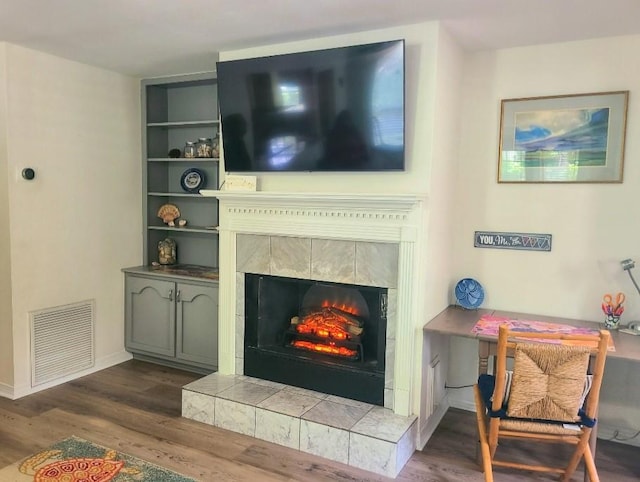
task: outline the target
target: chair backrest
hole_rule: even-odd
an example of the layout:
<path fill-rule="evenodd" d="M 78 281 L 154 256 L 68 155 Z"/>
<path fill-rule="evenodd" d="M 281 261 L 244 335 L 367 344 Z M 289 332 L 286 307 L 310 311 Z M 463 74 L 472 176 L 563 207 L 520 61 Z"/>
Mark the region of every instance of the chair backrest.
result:
<path fill-rule="evenodd" d="M 510 417 L 568 422 L 587 421 L 593 420 L 597 412 L 599 395 L 610 336 L 605 329 L 593 334 L 534 333 L 513 331 L 506 324 L 499 327 L 498 349 L 496 359 L 495 387 L 491 410 L 496 413 L 506 406 L 506 415 Z M 508 357 L 512 357 L 514 361 L 513 372 L 510 378 L 509 390 L 505 390 L 507 383 L 507 373 L 506 366 Z M 586 376 L 590 364 L 592 375 Z"/>

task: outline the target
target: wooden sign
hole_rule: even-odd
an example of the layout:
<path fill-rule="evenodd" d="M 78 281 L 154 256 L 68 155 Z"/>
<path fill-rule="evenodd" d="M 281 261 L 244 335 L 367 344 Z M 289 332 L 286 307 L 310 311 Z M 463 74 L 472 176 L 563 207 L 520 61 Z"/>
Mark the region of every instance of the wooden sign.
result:
<path fill-rule="evenodd" d="M 552 234 L 521 233 L 476 231 L 474 235 L 474 247 L 481 248 L 492 248 L 539 251 L 551 251 L 552 238 Z"/>

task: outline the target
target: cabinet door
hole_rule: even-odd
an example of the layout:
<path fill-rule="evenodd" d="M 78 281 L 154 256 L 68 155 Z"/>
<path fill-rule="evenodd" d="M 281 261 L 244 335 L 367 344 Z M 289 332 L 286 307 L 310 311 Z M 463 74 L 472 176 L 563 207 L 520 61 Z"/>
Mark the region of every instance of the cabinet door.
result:
<path fill-rule="evenodd" d="M 157 280 L 127 275 L 125 281 L 125 342 L 127 349 L 169 356 L 175 356 L 175 283 L 162 280 Z"/>
<path fill-rule="evenodd" d="M 179 283 L 176 302 L 177 322 L 177 334 L 176 357 L 183 360 L 198 363 L 217 368 L 218 360 L 218 287 Z"/>

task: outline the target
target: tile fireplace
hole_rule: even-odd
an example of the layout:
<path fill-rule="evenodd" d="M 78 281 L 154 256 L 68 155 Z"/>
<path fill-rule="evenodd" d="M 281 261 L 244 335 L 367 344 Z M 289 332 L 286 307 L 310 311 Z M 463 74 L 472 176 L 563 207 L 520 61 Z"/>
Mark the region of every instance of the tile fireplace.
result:
<path fill-rule="evenodd" d="M 183 391 L 183 414 L 224 428 L 245 427 L 244 433 L 333 459 L 331 446 L 310 448 L 319 439 L 304 440 L 311 426 L 317 437 L 339 437 L 348 456 L 345 463 L 395 477 L 416 447 L 421 386 L 421 355 L 416 352 L 416 333 L 422 329 L 424 307 L 419 294 L 424 288 L 426 272 L 420 266 L 424 248 L 424 197 L 413 195 L 203 191 L 220 198 L 220 277 L 219 372 Z M 336 421 L 315 419 L 318 411 L 335 412 L 336 405 L 352 415 L 355 405 L 360 414 L 354 419 L 336 426 Z M 278 400 L 290 391 L 301 390 L 308 398 L 292 415 L 292 407 L 280 408 Z M 355 308 L 339 301 L 326 302 L 336 287 L 359 299 Z M 301 327 L 307 316 L 331 315 L 330 324 Z M 272 319 L 267 328 L 256 327 L 249 319 Z M 273 296 L 273 289 L 286 291 L 289 302 Z M 343 358 L 325 352 L 335 349 L 349 355 Z M 254 301 L 262 288 L 267 292 L 263 301 Z M 278 440 L 283 427 L 287 427 L 287 441 Z M 312 343 L 304 348 L 291 347 L 292 342 Z M 269 431 L 265 419 L 278 418 Z M 346 377 L 358 371 L 355 381 Z M 241 412 L 245 417 L 242 422 L 236 419 Z M 292 376 L 292 363 L 297 365 Z"/>

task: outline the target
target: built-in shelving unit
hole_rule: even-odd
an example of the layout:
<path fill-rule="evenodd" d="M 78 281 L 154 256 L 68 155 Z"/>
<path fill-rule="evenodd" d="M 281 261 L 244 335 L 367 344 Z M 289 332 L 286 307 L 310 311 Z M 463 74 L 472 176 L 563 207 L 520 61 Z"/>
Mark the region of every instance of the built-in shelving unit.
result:
<path fill-rule="evenodd" d="M 185 189 L 181 181 L 186 171 L 196 169 L 207 180 L 202 188 L 219 189 L 219 158 L 184 157 L 184 148 L 187 141 L 196 143 L 200 138 L 217 139 L 219 132 L 217 93 L 217 81 L 214 73 L 199 74 L 143 80 L 141 84 L 143 148 L 142 158 L 143 204 L 143 265 L 123 269 L 125 276 L 125 347 L 137 358 L 204 373 L 218 369 L 218 319 L 218 200 Z M 177 249 L 177 265 L 158 266 L 158 243 L 167 238 L 174 239 Z M 174 204 L 181 213 L 174 226 L 170 226 L 157 216 L 159 208 L 166 203 Z M 178 220 L 186 220 L 186 225 L 180 226 Z"/>
<path fill-rule="evenodd" d="M 182 175 L 188 169 L 195 168 L 202 172 L 206 180 L 205 189 L 217 189 L 219 182 L 219 158 L 183 158 L 186 141 L 197 142 L 199 138 L 215 139 L 219 134 L 217 95 L 217 82 L 214 74 L 197 74 L 185 76 L 146 80 L 142 82 L 145 139 L 143 143 L 145 224 L 144 259 L 147 266 L 157 260 L 157 247 L 159 242 L 168 236 L 176 241 L 178 263 L 214 268 L 218 267 L 218 231 L 210 228 L 218 225 L 217 200 L 185 191 L 181 184 Z M 157 215 L 158 209 L 167 202 L 176 205 L 187 224 L 183 227 L 169 227 Z M 180 158 L 168 157 L 171 150 L 180 150 Z"/>

